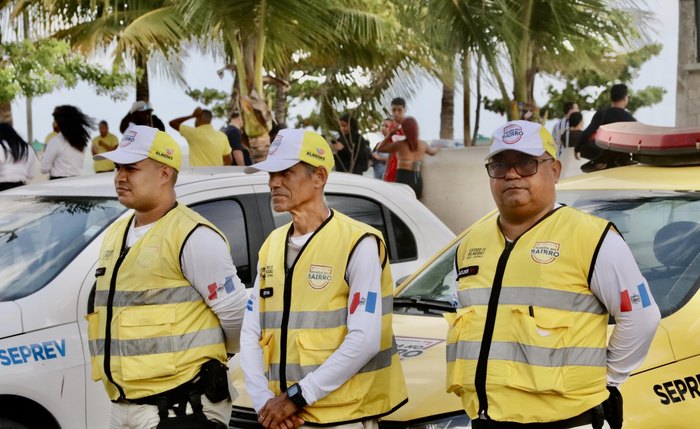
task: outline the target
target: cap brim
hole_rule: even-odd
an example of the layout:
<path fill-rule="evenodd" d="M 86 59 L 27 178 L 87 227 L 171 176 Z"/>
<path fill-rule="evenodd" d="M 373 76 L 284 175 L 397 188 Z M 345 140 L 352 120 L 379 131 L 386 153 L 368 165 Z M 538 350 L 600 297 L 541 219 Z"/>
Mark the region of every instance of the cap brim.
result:
<path fill-rule="evenodd" d="M 509 147 L 502 147 L 494 150 L 488 154 L 485 160 L 487 160 L 500 153 L 511 150 L 523 153 L 528 155 L 537 157 L 543 155 L 546 151 L 543 149 L 525 149 Z"/>
<path fill-rule="evenodd" d="M 99 154 L 93 156 L 93 160 L 102 160 L 106 159 L 118 164 L 132 164 L 140 161 L 144 159 L 148 158 L 147 154 L 137 154 L 130 152 L 124 151 L 116 150 Z"/>
<path fill-rule="evenodd" d="M 248 174 L 256 173 L 260 171 L 271 172 L 277 172 L 285 170 L 291 167 L 300 162 L 299 160 L 272 159 L 267 159 L 265 160 L 250 166 L 245 167 L 244 172 Z"/>

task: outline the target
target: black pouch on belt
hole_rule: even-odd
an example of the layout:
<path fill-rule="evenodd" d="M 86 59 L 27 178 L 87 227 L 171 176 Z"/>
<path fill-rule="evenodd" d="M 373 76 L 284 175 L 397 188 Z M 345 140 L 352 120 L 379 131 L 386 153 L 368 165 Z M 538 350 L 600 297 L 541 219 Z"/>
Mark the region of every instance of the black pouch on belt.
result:
<path fill-rule="evenodd" d="M 230 398 L 227 373 L 227 366 L 217 360 L 210 360 L 202 365 L 199 382 L 202 391 L 213 404 Z"/>

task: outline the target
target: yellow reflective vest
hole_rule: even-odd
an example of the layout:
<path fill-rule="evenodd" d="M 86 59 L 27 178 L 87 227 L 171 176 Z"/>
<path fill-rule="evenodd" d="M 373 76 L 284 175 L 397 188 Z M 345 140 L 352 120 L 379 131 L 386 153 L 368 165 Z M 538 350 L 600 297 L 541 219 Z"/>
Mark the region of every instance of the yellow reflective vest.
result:
<path fill-rule="evenodd" d="M 93 380 L 102 380 L 111 400 L 122 398 L 136 399 L 164 392 L 191 380 L 199 373 L 202 364 L 211 359 L 227 362 L 223 333 L 218 319 L 197 291 L 181 273 L 180 252 L 187 238 L 196 227 L 203 224 L 223 235 L 208 221 L 190 209 L 179 204 L 163 217 L 130 248 L 126 248 L 127 233 L 133 217 L 121 219 L 111 226 L 107 232 L 100 253 L 99 265 L 96 274 L 95 311 L 87 316 Z"/>
<path fill-rule="evenodd" d="M 589 285 L 598 250 L 612 223 L 562 205 L 553 211 L 511 243 L 507 243 L 499 228 L 495 214 L 476 223 L 460 243 L 456 255 L 459 309 L 456 314 L 445 315 L 449 322 L 447 353 L 447 390 L 460 396 L 469 418 L 475 419 L 484 414 L 493 420 L 521 423 L 558 421 L 575 416 L 603 402 L 608 396 L 606 388 L 606 339 L 608 314 L 601 302 L 592 294 Z"/>
<path fill-rule="evenodd" d="M 382 416 L 396 410 L 407 401 L 407 392 L 392 329 L 393 287 L 388 259 L 381 232 L 333 210 L 331 215 L 311 236 L 291 267 L 285 269 L 287 241 L 291 230 L 291 224 L 274 230 L 261 248 L 259 255 L 260 274 L 259 278 L 260 296 L 259 301 L 261 332 L 260 344 L 263 350 L 264 366 L 271 390 L 277 395 L 310 373 L 320 365 L 340 346 L 348 332 L 346 323 L 348 311 L 349 287 L 345 277 L 347 264 L 354 249 L 363 237 L 372 236 L 377 240 L 383 269 L 381 277 L 381 296 L 364 296 L 366 312 L 380 298 L 383 312 L 380 351 L 359 372 L 330 394 L 303 409 L 299 416 L 308 422 L 322 424 L 337 424 Z"/>

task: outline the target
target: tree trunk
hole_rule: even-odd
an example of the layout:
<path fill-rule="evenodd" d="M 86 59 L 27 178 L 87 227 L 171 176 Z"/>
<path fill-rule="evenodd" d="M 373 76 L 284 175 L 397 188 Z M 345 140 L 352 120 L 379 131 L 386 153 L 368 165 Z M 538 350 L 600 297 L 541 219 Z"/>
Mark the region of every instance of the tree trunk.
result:
<path fill-rule="evenodd" d="M 275 87 L 274 116 L 277 123 L 281 125 L 286 125 L 286 120 L 288 111 L 287 94 L 289 90 L 289 84 L 285 84 L 284 82 L 289 82 L 290 75 L 289 72 L 278 73 L 278 79 L 276 80 Z"/>
<path fill-rule="evenodd" d="M 476 145 L 478 142 L 478 134 L 480 122 L 481 96 L 481 55 L 479 55 L 477 61 L 476 89 L 476 95 L 475 118 L 475 125 L 472 138 L 472 145 Z"/>
<path fill-rule="evenodd" d="M 0 122 L 5 122 L 10 124 L 11 126 L 13 123 L 12 110 L 11 106 L 11 102 L 4 102 L 0 103 Z"/>
<path fill-rule="evenodd" d="M 135 52 L 135 61 L 137 69 L 141 72 L 140 77 L 137 77 L 136 88 L 136 100 L 150 101 L 149 81 L 148 70 L 148 56 L 139 52 Z"/>
<path fill-rule="evenodd" d="M 467 51 L 463 54 L 462 63 L 463 98 L 463 118 L 464 122 L 463 126 L 464 144 L 465 147 L 473 145 L 470 129 L 471 129 L 470 123 L 471 107 L 471 90 L 470 81 L 471 69 L 470 65 L 471 57 L 470 53 Z"/>
<path fill-rule="evenodd" d="M 443 86 L 440 117 L 440 139 L 453 139 L 454 135 L 453 119 L 454 117 L 454 81 L 452 82 L 443 82 Z"/>

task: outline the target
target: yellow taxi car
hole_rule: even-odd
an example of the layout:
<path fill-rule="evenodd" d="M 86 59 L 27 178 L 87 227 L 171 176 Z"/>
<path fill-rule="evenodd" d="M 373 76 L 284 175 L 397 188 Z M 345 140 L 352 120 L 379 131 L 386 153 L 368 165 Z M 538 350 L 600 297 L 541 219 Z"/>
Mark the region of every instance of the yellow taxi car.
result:
<path fill-rule="evenodd" d="M 697 418 L 700 414 L 700 289 L 700 166 L 663 167 L 638 164 L 571 177 L 557 185 L 557 201 L 612 221 L 621 232 L 630 247 L 662 313 L 662 320 L 645 361 L 620 388 L 624 399 L 624 429 L 666 428 L 698 428 Z M 394 332 L 409 390 L 409 403 L 380 421 L 381 428 L 422 428 L 439 429 L 472 427 L 456 395 L 445 393 L 445 340 L 448 326 L 442 314 L 455 311 L 456 284 L 453 272 L 455 251 L 466 231 L 456 238 L 403 283 L 396 291 L 394 301 Z M 258 427 L 249 400 L 243 394 L 235 404 L 231 427 Z M 694 157 L 673 156 L 662 160 L 663 164 L 683 163 Z M 610 333 L 614 323 L 611 319 Z"/>

